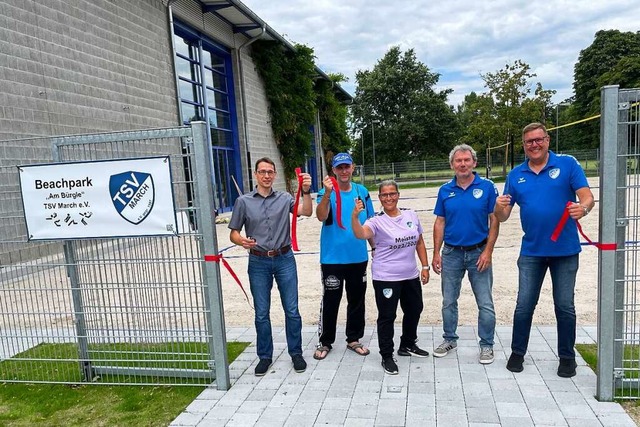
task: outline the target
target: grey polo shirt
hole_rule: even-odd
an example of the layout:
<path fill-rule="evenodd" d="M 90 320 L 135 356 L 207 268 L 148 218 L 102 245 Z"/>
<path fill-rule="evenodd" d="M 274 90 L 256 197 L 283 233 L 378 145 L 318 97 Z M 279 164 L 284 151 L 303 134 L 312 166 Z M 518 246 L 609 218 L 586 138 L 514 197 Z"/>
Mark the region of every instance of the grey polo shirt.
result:
<path fill-rule="evenodd" d="M 293 211 L 294 199 L 288 192 L 273 191 L 266 197 L 262 196 L 255 190 L 236 199 L 228 229 L 241 231 L 244 225 L 246 236 L 256 239 L 257 244 L 256 249 L 263 251 L 273 250 L 291 244 L 290 227 L 290 215 Z"/>

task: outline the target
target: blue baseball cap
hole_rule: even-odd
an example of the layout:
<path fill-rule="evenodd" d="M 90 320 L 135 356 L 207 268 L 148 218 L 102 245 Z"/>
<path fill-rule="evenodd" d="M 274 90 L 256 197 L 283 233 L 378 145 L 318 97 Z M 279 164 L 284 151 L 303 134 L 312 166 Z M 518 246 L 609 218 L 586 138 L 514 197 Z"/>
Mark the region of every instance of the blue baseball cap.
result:
<path fill-rule="evenodd" d="M 333 157 L 332 166 L 332 167 L 336 167 L 341 164 L 346 164 L 350 165 L 354 163 L 351 156 L 347 153 L 338 153 Z"/>

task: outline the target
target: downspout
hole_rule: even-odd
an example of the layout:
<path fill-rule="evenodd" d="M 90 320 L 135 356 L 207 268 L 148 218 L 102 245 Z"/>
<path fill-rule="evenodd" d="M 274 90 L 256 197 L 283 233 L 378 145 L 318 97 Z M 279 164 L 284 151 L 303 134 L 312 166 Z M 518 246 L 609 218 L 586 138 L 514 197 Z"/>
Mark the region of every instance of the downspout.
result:
<path fill-rule="evenodd" d="M 262 37 L 266 31 L 266 26 L 261 26 L 261 33 L 255 37 L 248 40 L 239 47 L 237 49 L 237 66 L 240 77 L 239 82 L 241 106 L 243 117 L 243 128 L 245 143 L 245 148 L 247 159 L 247 173 L 249 188 L 253 189 L 252 163 L 249 139 L 249 134 L 248 117 L 246 103 L 245 76 L 243 69 L 243 63 L 241 57 L 242 49 L 248 46 Z"/>
<path fill-rule="evenodd" d="M 178 73 L 176 67 L 176 52 L 174 38 L 174 25 L 172 8 L 172 4 L 178 0 L 168 0 L 167 5 L 168 11 L 169 29 L 170 33 L 169 35 L 172 58 L 171 62 L 173 70 L 176 95 L 175 99 L 177 104 L 178 118 L 178 124 L 181 126 L 185 124 L 182 121 L 182 105 L 180 99 L 179 84 L 179 80 Z"/>

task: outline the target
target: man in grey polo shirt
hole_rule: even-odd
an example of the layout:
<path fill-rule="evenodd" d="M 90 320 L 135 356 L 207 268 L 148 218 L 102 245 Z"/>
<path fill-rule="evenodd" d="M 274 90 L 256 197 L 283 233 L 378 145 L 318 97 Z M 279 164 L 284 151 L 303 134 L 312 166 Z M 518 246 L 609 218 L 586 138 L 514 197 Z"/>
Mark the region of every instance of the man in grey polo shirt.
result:
<path fill-rule="evenodd" d="M 277 174 L 275 164 L 271 159 L 265 157 L 256 161 L 254 174 L 258 186 L 251 192 L 241 196 L 236 200 L 229 225 L 231 241 L 249 250 L 248 276 L 255 309 L 255 323 L 257 335 L 257 351 L 259 362 L 255 369 L 255 376 L 264 376 L 272 364 L 273 352 L 273 343 L 270 313 L 271 290 L 275 277 L 285 314 L 285 326 L 288 350 L 296 372 L 305 372 L 307 364 L 302 356 L 302 322 L 298 307 L 298 281 L 296 264 L 291 248 L 290 225 L 290 215 L 293 211 L 295 201 L 289 193 L 273 190 L 272 186 Z M 312 203 L 310 195 L 311 176 L 304 173 L 302 185 L 303 201 L 300 215 L 312 216 Z M 246 237 L 239 234 L 244 226 Z"/>

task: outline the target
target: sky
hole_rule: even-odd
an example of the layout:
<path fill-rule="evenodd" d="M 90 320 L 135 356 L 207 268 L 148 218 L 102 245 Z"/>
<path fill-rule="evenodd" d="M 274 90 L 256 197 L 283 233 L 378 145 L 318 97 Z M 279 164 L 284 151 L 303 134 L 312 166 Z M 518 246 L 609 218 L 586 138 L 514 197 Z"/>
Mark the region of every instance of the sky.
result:
<path fill-rule="evenodd" d="M 355 96 L 357 70 L 371 70 L 390 48 L 397 45 L 404 51 L 413 47 L 419 60 L 441 76 L 436 89 L 454 89 L 448 100 L 451 105 L 459 105 L 470 91 L 486 92 L 481 75 L 498 70 L 519 59 L 527 63 L 537 76 L 532 79 L 532 93 L 538 81 L 546 89 L 557 90 L 551 101 L 558 103 L 572 96 L 573 73 L 580 51 L 591 44 L 598 30 L 640 31 L 640 6 L 636 0 L 584 0 L 580 1 L 550 0 L 455 0 L 441 1 L 407 0 L 384 1 L 376 0 L 292 0 L 286 1 L 242 0 L 245 4 L 277 32 L 291 42 L 304 44 L 314 49 L 317 66 L 327 73 L 343 73 L 350 80 L 341 86 Z"/>

